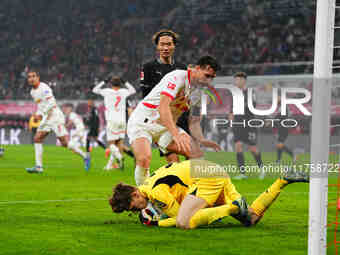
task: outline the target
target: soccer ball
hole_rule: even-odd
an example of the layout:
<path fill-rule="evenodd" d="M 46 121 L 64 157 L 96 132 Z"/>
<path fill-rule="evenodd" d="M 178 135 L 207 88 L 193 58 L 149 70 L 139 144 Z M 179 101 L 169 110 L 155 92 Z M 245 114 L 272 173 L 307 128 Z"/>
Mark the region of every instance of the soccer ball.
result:
<path fill-rule="evenodd" d="M 141 211 L 142 214 L 144 218 L 147 218 L 151 220 L 152 221 L 157 221 L 161 218 L 162 212 L 158 207 L 150 202 L 148 202 L 148 204 L 146 208 L 142 210 Z"/>

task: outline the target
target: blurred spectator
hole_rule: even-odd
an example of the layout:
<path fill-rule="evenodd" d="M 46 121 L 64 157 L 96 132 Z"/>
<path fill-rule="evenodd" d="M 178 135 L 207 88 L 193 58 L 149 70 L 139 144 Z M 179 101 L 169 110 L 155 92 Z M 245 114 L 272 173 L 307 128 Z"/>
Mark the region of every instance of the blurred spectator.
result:
<path fill-rule="evenodd" d="M 149 39 L 153 33 L 161 28 L 170 28 L 181 34 L 182 38 L 175 57 L 181 62 L 194 63 L 199 55 L 208 54 L 215 55 L 224 67 L 220 74 L 229 75 L 240 68 L 234 66 L 241 64 L 255 64 L 242 69 L 251 75 L 258 74 L 283 74 L 311 72 L 310 66 L 274 66 L 260 64 L 297 61 L 313 61 L 313 55 L 315 14 L 315 1 L 299 0 L 208 0 L 204 1 L 192 0 L 157 1 L 144 0 L 113 1 L 109 0 L 93 1 L 95 0 L 72 1 L 66 0 L 36 1 L 3 0 L 0 6 L 0 83 L 0 99 L 26 99 L 30 97 L 25 81 L 25 72 L 28 66 L 39 67 L 43 80 L 51 84 L 57 98 L 70 99 L 85 99 L 91 96 L 91 88 L 95 79 L 101 79 L 109 72 L 113 71 L 118 75 L 132 81 L 137 80 L 141 64 L 155 57 Z"/>

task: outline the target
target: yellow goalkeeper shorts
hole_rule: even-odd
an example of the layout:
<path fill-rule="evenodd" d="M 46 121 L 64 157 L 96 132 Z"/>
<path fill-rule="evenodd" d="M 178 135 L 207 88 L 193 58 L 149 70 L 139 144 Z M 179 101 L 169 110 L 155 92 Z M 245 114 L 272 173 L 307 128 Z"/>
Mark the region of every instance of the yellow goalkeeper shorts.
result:
<path fill-rule="evenodd" d="M 190 186 L 187 194 L 191 194 L 203 199 L 207 202 L 209 206 L 213 206 L 221 194 L 222 193 L 223 195 L 225 188 L 225 186 L 229 184 L 230 180 L 229 181 L 225 178 L 196 178 L 195 180 L 194 178 L 194 183 Z"/>

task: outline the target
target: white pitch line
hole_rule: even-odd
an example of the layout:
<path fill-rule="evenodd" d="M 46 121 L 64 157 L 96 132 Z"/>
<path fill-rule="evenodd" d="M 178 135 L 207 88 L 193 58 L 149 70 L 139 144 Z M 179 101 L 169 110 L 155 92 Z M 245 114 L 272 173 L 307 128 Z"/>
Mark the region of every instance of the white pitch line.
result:
<path fill-rule="evenodd" d="M 74 199 L 56 200 L 36 200 L 18 201 L 0 201 L 0 205 L 18 204 L 42 204 L 47 203 L 64 202 L 81 202 L 96 201 L 100 201 L 107 200 L 109 199 L 99 198 L 92 198 L 90 199 Z"/>

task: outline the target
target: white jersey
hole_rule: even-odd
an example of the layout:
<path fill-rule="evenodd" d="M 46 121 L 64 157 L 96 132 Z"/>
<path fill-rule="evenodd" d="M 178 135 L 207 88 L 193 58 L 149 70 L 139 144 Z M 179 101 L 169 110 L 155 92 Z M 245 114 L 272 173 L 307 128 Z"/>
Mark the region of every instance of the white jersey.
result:
<path fill-rule="evenodd" d="M 126 123 L 126 98 L 136 92 L 135 88 L 127 82 L 125 84 L 128 89 L 122 88 L 115 90 L 111 88 L 100 88 L 106 83 L 102 82 L 93 88 L 93 92 L 100 95 L 104 97 L 105 113 L 105 117 L 107 122 L 111 121 L 112 122 Z"/>
<path fill-rule="evenodd" d="M 46 84 L 42 82 L 40 82 L 39 86 L 36 88 L 32 88 L 30 93 L 34 101 L 37 105 L 37 113 L 35 113 L 39 115 L 46 116 L 48 112 L 48 111 L 54 107 L 57 107 L 56 101 L 51 88 Z"/>
<path fill-rule="evenodd" d="M 74 125 L 76 130 L 84 130 L 85 128 L 82 118 L 77 114 L 73 112 L 72 111 L 69 115 L 69 120 L 72 121 L 73 125 Z"/>
<path fill-rule="evenodd" d="M 161 95 L 165 95 L 171 98 L 170 109 L 173 116 L 175 120 L 184 112 L 190 108 L 190 70 L 175 70 L 165 75 L 162 79 L 152 90 L 138 105 L 143 105 L 149 109 L 152 112 L 153 120 L 155 120 L 159 118 L 158 110 L 157 109 L 160 103 Z"/>

